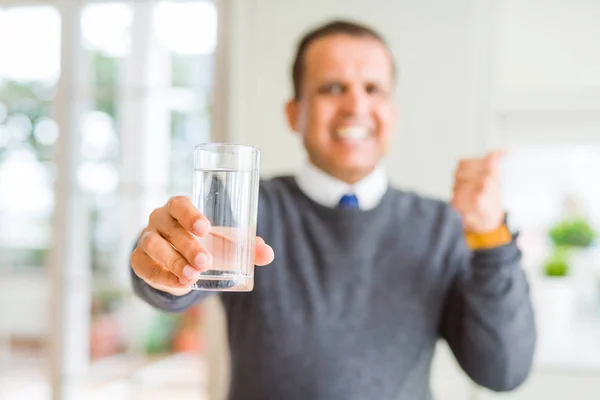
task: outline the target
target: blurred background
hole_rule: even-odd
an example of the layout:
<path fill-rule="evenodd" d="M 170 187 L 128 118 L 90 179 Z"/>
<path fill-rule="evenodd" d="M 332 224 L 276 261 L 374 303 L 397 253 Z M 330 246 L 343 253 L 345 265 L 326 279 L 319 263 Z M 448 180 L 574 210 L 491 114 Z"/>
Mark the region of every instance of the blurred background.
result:
<path fill-rule="evenodd" d="M 286 128 L 282 106 L 291 93 L 290 69 L 296 42 L 305 30 L 332 17 L 346 17 L 370 24 L 387 39 L 401 70 L 397 94 L 402 114 L 399 132 L 387 163 L 394 184 L 447 200 L 452 184 L 452 173 L 459 158 L 479 155 L 500 146 L 511 150 L 503 169 L 504 194 L 512 225 L 521 231 L 519 238 L 538 320 L 539 340 L 533 373 L 526 383 L 514 393 L 496 394 L 472 385 L 441 342 L 434 361 L 432 387 L 438 400 L 509 399 L 597 399 L 600 395 L 600 252 L 597 238 L 600 219 L 600 0 L 377 0 L 188 0 L 0 0 L 0 399 L 216 399 L 223 390 L 227 365 L 222 316 L 216 302 L 208 302 L 179 315 L 159 313 L 132 296 L 127 257 L 151 210 L 163 204 L 173 194 L 191 194 L 192 146 L 205 141 L 230 141 L 260 146 L 264 177 L 291 172 L 305 161 L 300 141 Z"/>

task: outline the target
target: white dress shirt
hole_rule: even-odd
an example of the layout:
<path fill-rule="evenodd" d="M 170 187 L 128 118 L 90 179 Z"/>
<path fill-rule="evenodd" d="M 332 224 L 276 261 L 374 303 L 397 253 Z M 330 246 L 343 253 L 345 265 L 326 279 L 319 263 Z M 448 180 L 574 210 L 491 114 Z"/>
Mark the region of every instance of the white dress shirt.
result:
<path fill-rule="evenodd" d="M 388 178 L 384 167 L 380 165 L 369 175 L 355 184 L 351 185 L 336 178 L 326 173 L 309 163 L 298 171 L 295 177 L 297 183 L 301 190 L 310 198 L 314 201 L 324 206 L 333 208 L 337 206 L 342 196 L 349 194 L 353 194 L 357 197 L 360 210 L 368 210 L 376 207 L 387 190 L 388 186 Z"/>

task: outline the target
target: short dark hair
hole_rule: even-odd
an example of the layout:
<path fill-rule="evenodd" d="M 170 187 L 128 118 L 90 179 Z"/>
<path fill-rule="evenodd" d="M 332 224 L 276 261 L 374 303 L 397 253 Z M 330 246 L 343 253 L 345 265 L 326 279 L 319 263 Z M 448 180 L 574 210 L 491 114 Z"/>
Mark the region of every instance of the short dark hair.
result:
<path fill-rule="evenodd" d="M 314 41 L 324 37 L 341 34 L 355 37 L 370 38 L 380 42 L 386 49 L 390 58 L 393 73 L 395 74 L 395 64 L 392 55 L 386 42 L 380 34 L 371 28 L 359 23 L 346 20 L 334 20 L 315 28 L 304 35 L 298 44 L 292 70 L 292 74 L 294 97 L 295 101 L 300 98 L 301 86 L 304 75 L 305 67 L 305 55 L 308 48 Z"/>

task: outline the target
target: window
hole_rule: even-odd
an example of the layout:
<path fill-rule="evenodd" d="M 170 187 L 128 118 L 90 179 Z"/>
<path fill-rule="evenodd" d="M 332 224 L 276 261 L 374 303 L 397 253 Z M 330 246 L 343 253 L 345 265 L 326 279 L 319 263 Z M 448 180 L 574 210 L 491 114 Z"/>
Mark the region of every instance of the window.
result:
<path fill-rule="evenodd" d="M 197 144 L 210 141 L 210 114 L 214 76 L 214 53 L 216 45 L 217 23 L 216 9 L 213 3 L 207 1 L 183 2 L 163 1 L 155 7 L 153 15 L 153 25 L 159 43 L 169 54 L 171 72 L 170 91 L 171 95 L 169 104 L 171 137 L 170 194 L 190 194 L 191 184 L 189 172 L 192 166 L 193 156 L 192 148 Z"/>
<path fill-rule="evenodd" d="M 575 145 L 567 147 L 549 146 L 539 146 L 523 146 L 513 149 L 506 161 L 504 172 L 504 189 L 506 205 L 518 228 L 522 230 L 527 267 L 537 274 L 542 273 L 541 267 L 551 251 L 548 235 L 549 230 L 563 219 L 573 215 L 584 217 L 600 232 L 600 187 L 593 184 L 600 169 L 600 146 L 579 146 Z"/>
<path fill-rule="evenodd" d="M 44 265 L 49 249 L 52 245 L 53 187 L 55 168 L 53 161 L 53 150 L 59 134 L 57 125 L 51 116 L 51 106 L 60 70 L 60 15 L 53 6 L 31 6 L 27 7 L 0 8 L 0 52 L 3 60 L 0 67 L 0 268 L 10 268 L 39 267 Z"/>
<path fill-rule="evenodd" d="M 52 117 L 58 107 L 72 107 L 54 101 L 60 76 L 62 19 L 59 4 L 49 0 L 42 5 L 0 5 L 0 194 L 0 273 L 10 269 L 9 279 L 20 284 L 8 284 L 3 274 L 3 283 L 14 291 L 21 290 L 25 281 L 36 293 L 22 301 L 28 315 L 9 315 L 9 336 L 17 340 L 26 337 L 45 345 L 51 332 L 47 309 L 50 297 L 49 271 L 39 271 L 48 261 L 51 248 L 59 244 L 70 253 L 89 255 L 90 265 L 77 266 L 79 274 L 91 280 L 92 301 L 90 313 L 85 307 L 64 307 L 65 318 L 76 332 L 90 332 L 89 349 L 81 343 L 70 343 L 68 356 L 96 361 L 118 354 L 152 355 L 152 359 L 184 351 L 199 352 L 203 348 L 197 326 L 202 317 L 197 308 L 179 316 L 159 313 L 132 297 L 127 261 L 133 245 L 151 210 L 164 204 L 170 195 L 191 193 L 193 145 L 210 140 L 214 53 L 216 44 L 216 8 L 212 1 L 197 0 L 175 1 L 86 1 L 80 13 L 80 50 L 68 69 L 81 71 L 81 78 L 65 77 L 74 88 L 78 125 L 74 131 L 61 132 Z M 75 233 L 87 246 L 76 246 L 59 237 L 53 238 L 55 189 L 83 195 L 83 211 L 76 215 L 86 228 Z M 60 135 L 77 135 L 79 144 L 74 184 L 54 189 L 56 176 L 55 151 Z M 159 393 L 156 380 L 147 385 L 151 371 L 141 372 L 135 376 L 146 383 L 135 390 Z M 197 358 L 189 366 L 199 368 L 196 381 L 185 384 L 194 394 L 201 395 L 203 379 Z M 44 360 L 40 353 L 35 373 L 44 371 Z M 17 295 L 0 291 L 0 298 L 13 298 Z M 88 293 L 73 299 L 87 299 Z"/>

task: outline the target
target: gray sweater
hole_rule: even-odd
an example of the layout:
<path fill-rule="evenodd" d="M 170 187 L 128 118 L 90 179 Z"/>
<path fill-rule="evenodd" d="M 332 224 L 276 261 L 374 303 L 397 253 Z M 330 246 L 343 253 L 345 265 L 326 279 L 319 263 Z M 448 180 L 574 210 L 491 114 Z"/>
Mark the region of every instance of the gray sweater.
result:
<path fill-rule="evenodd" d="M 390 188 L 375 209 L 364 211 L 353 209 L 330 209 L 312 201 L 299 188 L 290 176 L 261 182 L 258 232 L 275 250 L 274 264 L 256 269 L 254 291 L 247 293 L 220 293 L 226 311 L 232 370 L 229 398 L 233 400 L 252 399 L 320 400 L 329 399 L 400 399 L 415 400 L 431 398 L 429 383 L 431 362 L 436 342 L 440 337 L 447 341 L 462 368 L 479 385 L 498 391 L 513 389 L 526 379 L 531 367 L 536 334 L 527 281 L 520 266 L 520 251 L 514 242 L 499 248 L 472 252 L 466 246 L 459 216 L 447 204 Z M 171 312 L 184 310 L 212 293 L 197 291 L 178 298 L 154 289 L 132 274 L 135 291 L 143 299 L 159 309 Z"/>

